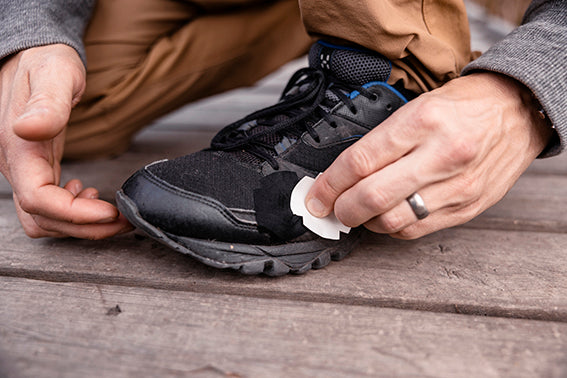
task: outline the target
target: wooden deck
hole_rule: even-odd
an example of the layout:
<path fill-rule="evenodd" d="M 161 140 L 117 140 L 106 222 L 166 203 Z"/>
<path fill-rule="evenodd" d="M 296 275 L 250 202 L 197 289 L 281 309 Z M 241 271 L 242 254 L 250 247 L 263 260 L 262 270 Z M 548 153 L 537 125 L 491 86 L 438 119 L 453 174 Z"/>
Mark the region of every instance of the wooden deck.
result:
<path fill-rule="evenodd" d="M 0 181 L 0 377 L 221 377 L 322 376 L 567 377 L 567 205 L 567 156 L 535 162 L 503 201 L 469 224 L 408 242 L 370 234 L 350 256 L 321 270 L 276 278 L 244 276 L 234 272 L 212 269 L 134 232 L 104 241 L 68 240 L 29 240 L 17 222 L 8 183 Z M 181 155 L 205 147 L 217 129 L 247 112 L 273 102 L 291 71 L 304 63 L 299 60 L 252 88 L 242 89 L 194 104 L 164 119 L 139 135 L 128 153 L 111 161 L 65 164 L 64 178 L 77 177 L 101 190 L 102 197 L 111 201 L 115 191 L 132 172 L 153 160 Z"/>

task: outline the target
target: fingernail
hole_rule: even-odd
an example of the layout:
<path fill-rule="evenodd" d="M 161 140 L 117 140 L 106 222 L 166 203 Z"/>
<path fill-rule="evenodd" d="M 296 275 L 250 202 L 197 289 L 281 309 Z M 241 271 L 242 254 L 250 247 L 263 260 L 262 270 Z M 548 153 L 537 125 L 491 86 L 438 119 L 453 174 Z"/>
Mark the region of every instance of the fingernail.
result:
<path fill-rule="evenodd" d="M 322 202 L 318 199 L 314 197 L 310 199 L 309 199 L 306 205 L 308 211 L 313 215 L 317 217 L 322 217 L 326 215 L 326 208 Z"/>

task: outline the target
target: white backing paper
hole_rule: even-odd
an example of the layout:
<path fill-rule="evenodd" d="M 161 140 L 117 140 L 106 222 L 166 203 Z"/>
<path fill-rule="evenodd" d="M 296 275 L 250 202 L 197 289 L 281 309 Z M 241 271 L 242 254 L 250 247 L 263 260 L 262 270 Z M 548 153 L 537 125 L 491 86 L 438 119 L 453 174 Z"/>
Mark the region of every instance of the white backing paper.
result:
<path fill-rule="evenodd" d="M 293 190 L 291 195 L 290 206 L 293 213 L 294 214 L 302 217 L 304 226 L 316 234 L 324 238 L 329 239 L 338 240 L 340 237 L 340 232 L 349 233 L 351 228 L 344 225 L 337 219 L 334 213 L 329 214 L 326 218 L 318 218 L 310 214 L 305 205 L 305 198 L 309 190 L 315 181 L 315 179 L 307 176 L 304 176 L 298 183 Z"/>

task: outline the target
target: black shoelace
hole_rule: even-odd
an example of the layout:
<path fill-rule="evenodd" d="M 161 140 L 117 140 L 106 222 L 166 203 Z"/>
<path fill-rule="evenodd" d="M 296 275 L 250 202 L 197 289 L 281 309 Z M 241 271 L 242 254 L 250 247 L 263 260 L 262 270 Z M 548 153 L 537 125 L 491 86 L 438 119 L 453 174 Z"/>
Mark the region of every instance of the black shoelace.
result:
<path fill-rule="evenodd" d="M 305 130 L 317 142 L 321 141 L 313 127 L 319 120 L 324 119 L 333 128 L 338 126 L 324 106 L 326 99 L 326 91 L 330 91 L 356 115 L 357 110 L 352 100 L 348 94 L 357 91 L 363 96 L 373 100 L 379 97 L 362 86 L 342 82 L 318 70 L 311 68 L 305 68 L 296 72 L 289 81 L 284 91 L 284 96 L 281 101 L 272 106 L 253 113 L 223 128 L 212 140 L 211 145 L 212 150 L 231 151 L 242 150 L 268 162 L 275 170 L 279 169 L 279 165 L 275 158 L 275 145 L 266 142 L 265 137 L 271 134 L 282 134 L 292 129 L 297 130 Z M 251 132 L 257 126 L 265 126 L 259 131 Z"/>

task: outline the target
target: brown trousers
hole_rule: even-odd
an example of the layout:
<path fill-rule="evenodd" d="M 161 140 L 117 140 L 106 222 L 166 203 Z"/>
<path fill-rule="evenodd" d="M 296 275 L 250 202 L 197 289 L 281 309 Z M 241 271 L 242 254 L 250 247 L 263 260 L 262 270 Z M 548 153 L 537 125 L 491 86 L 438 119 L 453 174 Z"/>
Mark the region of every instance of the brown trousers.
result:
<path fill-rule="evenodd" d="M 431 90 L 454 78 L 471 59 L 469 27 L 463 0 L 298 0 L 277 0 L 99 0 L 84 38 L 88 63 L 86 91 L 79 105 L 73 110 L 67 133 L 65 156 L 69 158 L 89 158 L 115 155 L 124 151 L 135 133 L 153 120 L 191 101 L 240 86 L 250 85 L 287 62 L 305 53 L 315 37 L 358 44 L 379 52 L 394 62 L 390 84 L 401 80 L 407 88 L 416 91 Z"/>

